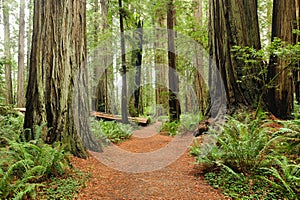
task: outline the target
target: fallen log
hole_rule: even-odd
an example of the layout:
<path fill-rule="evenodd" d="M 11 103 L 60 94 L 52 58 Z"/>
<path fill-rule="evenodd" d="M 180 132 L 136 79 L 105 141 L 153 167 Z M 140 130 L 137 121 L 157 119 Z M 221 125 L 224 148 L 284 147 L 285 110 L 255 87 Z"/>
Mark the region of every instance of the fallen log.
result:
<path fill-rule="evenodd" d="M 122 120 L 121 116 L 117 115 L 114 115 L 106 113 L 93 111 L 91 112 L 91 116 L 100 118 L 106 120 L 122 121 Z M 147 126 L 150 122 L 149 118 L 133 117 L 128 117 L 129 120 L 133 122 L 135 122 L 141 125 Z M 13 109 L 22 113 L 24 113 L 26 110 L 26 108 L 15 108 Z"/>
<path fill-rule="evenodd" d="M 26 108 L 15 108 L 13 109 L 22 113 L 25 113 L 26 112 Z"/>
<path fill-rule="evenodd" d="M 97 112 L 93 111 L 92 113 L 91 111 L 91 116 L 97 117 L 102 119 L 107 120 L 122 121 L 122 117 L 118 115 L 115 115 L 101 112 Z M 145 125 L 145 126 L 149 124 L 150 121 L 149 118 L 133 117 L 128 117 L 129 120 L 133 122 L 135 122 L 141 125 Z"/>

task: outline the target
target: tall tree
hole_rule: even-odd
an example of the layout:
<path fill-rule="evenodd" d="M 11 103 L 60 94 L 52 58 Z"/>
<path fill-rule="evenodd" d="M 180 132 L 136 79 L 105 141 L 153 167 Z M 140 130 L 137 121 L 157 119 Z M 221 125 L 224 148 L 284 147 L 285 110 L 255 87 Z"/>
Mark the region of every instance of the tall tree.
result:
<path fill-rule="evenodd" d="M 124 18 L 125 12 L 122 6 L 122 0 L 118 0 L 119 6 L 120 27 L 121 45 L 121 62 L 122 70 L 121 68 L 122 76 L 122 93 L 121 102 L 122 122 L 124 123 L 128 123 L 128 114 L 127 95 L 127 88 L 126 69 L 126 58 L 125 45 L 124 26 L 123 20 Z"/>
<path fill-rule="evenodd" d="M 19 22 L 19 39 L 18 62 L 18 79 L 17 98 L 17 106 L 20 107 L 24 107 L 25 105 L 24 86 L 24 61 L 25 41 L 25 0 L 20 0 Z"/>
<path fill-rule="evenodd" d="M 55 142 L 59 142 L 66 146 L 67 150 L 71 151 L 75 155 L 79 157 L 86 158 L 87 154 L 84 144 L 89 150 L 99 151 L 101 146 L 93 140 L 90 134 L 88 120 L 89 116 L 88 103 L 87 88 L 86 82 L 87 76 L 85 65 L 86 59 L 86 0 L 69 1 L 65 0 L 59 1 L 44 1 L 34 0 L 34 14 L 32 44 L 32 48 L 30 60 L 30 69 L 26 99 L 26 110 L 24 124 L 26 140 L 34 139 L 34 129 L 35 125 L 41 125 L 46 123 L 48 131 L 44 131 L 43 136 L 46 143 L 52 144 Z"/>
<path fill-rule="evenodd" d="M 270 88 L 267 95 L 268 103 L 268 107 L 271 112 L 277 117 L 285 119 L 290 117 L 293 110 L 293 96 L 294 92 L 293 83 L 293 66 L 284 58 L 280 58 L 275 55 L 271 55 L 269 68 L 268 73 L 268 78 L 269 82 L 272 82 L 274 87 Z M 293 34 L 293 30 L 295 27 L 296 13 L 295 4 L 295 0 L 285 0 L 287 1 L 274 0 L 273 3 L 272 33 L 272 41 L 276 37 L 287 43 L 292 44 L 295 42 L 295 35 Z M 273 81 L 274 77 L 276 79 Z"/>
<path fill-rule="evenodd" d="M 134 113 L 133 111 L 134 116 L 139 116 L 137 115 L 141 114 L 141 110 L 142 110 L 140 101 L 141 85 L 141 73 L 142 57 L 143 45 L 142 43 L 143 39 L 142 20 L 141 22 L 140 18 L 136 24 L 137 28 L 134 32 L 134 41 L 136 41 L 136 46 L 132 53 L 133 64 L 136 68 L 135 81 L 134 100 Z"/>
<path fill-rule="evenodd" d="M 26 34 L 27 51 L 26 70 L 25 77 L 25 82 L 28 82 L 28 75 L 27 73 L 29 72 L 30 62 L 31 43 L 32 36 L 32 32 L 33 14 L 33 0 L 29 0 L 27 4 L 27 8 L 29 12 L 28 13 L 28 20 Z"/>
<path fill-rule="evenodd" d="M 169 0 L 167 4 L 167 17 L 168 39 L 168 53 L 169 75 L 169 108 L 170 122 L 178 120 L 179 122 L 180 118 L 180 107 L 179 102 L 177 97 L 179 90 L 179 81 L 176 70 L 176 65 L 175 34 L 174 28 L 175 18 L 175 9 L 174 5 L 173 0 Z"/>
<path fill-rule="evenodd" d="M 209 18 L 209 52 L 216 65 L 222 77 L 227 95 L 229 107 L 233 112 L 237 108 L 247 106 L 255 106 L 259 98 L 260 91 L 260 87 L 256 81 L 257 71 L 258 70 L 255 66 L 251 66 L 251 68 L 245 68 L 245 63 L 237 58 L 232 51 L 232 46 L 239 46 L 243 47 L 248 46 L 257 49 L 261 49 L 257 11 L 257 0 L 247 0 L 242 1 L 238 0 L 218 0 L 214 1 L 209 1 L 209 9 L 210 13 Z M 214 77 L 210 77 L 210 80 L 214 80 Z M 210 81 L 210 87 L 212 86 Z"/>
<path fill-rule="evenodd" d="M 295 73 L 295 90 L 297 103 L 300 104 L 300 60 L 296 65 L 295 71 L 294 75 Z M 300 30 L 300 2 L 299 0 L 295 0 L 296 4 L 296 14 L 297 26 L 297 30 Z M 296 40 L 296 42 L 300 42 L 300 34 L 298 34 Z"/>
<path fill-rule="evenodd" d="M 166 55 L 166 50 L 165 52 L 166 46 L 165 37 L 163 33 L 159 28 L 155 33 L 157 38 L 155 42 L 154 43 L 155 53 L 154 57 L 155 67 L 155 99 L 157 107 L 156 108 L 156 115 L 159 116 L 164 115 L 163 109 L 167 110 L 168 104 L 168 91 L 166 86 L 168 85 L 168 77 L 167 75 L 168 71 Z M 165 5 L 159 2 L 158 4 L 159 4 L 155 11 L 154 22 L 154 26 L 156 26 L 160 28 L 165 28 L 166 26 L 166 13 L 163 7 Z"/>
<path fill-rule="evenodd" d="M 194 78 L 193 85 L 194 83 L 195 93 L 196 93 L 199 107 L 199 109 L 203 115 L 207 114 L 205 112 L 207 106 L 207 102 L 206 85 L 202 76 L 203 74 L 200 73 L 200 70 L 204 69 L 203 62 L 203 56 L 201 52 L 196 52 L 196 55 L 200 54 L 200 55 L 196 57 L 196 64 L 197 68 L 194 73 Z M 194 12 L 195 20 L 196 18 L 196 23 L 194 26 L 194 31 L 196 31 L 197 27 L 202 27 L 203 25 L 203 4 L 202 0 L 198 0 L 198 3 L 196 8 Z M 198 40 L 200 39 L 196 39 L 197 42 L 201 43 L 203 42 Z"/>
<path fill-rule="evenodd" d="M 10 3 L 6 0 L 2 0 L 3 17 L 4 29 L 4 55 L 7 62 L 4 64 L 5 72 L 5 89 L 6 103 L 9 104 L 13 104 L 13 98 L 12 79 L 12 67 L 10 63 L 11 63 L 11 56 L 10 47 L 11 43 L 10 36 L 10 24 L 9 19 L 10 17 L 9 12 L 10 12 L 8 3 Z"/>

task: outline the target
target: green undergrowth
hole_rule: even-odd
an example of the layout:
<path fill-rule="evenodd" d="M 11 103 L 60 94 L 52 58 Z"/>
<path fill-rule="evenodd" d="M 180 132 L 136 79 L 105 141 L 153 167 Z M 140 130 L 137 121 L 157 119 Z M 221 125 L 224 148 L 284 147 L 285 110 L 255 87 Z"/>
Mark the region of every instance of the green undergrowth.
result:
<path fill-rule="evenodd" d="M 67 200 L 71 200 L 77 197 L 79 192 L 81 188 L 85 187 L 86 183 L 86 182 L 90 177 L 91 176 L 87 173 L 81 172 L 77 170 L 72 170 L 72 173 L 70 173 L 63 177 L 51 177 L 49 181 L 50 182 L 45 183 L 45 187 L 43 188 L 39 191 L 40 197 L 40 199 L 47 199 L 51 200 L 54 199 Z"/>
<path fill-rule="evenodd" d="M 205 179 L 216 188 L 221 188 L 225 194 L 235 199 L 299 199 L 300 193 L 300 179 L 299 138 L 300 120 L 280 121 L 270 121 L 265 113 L 261 113 L 258 117 L 254 118 L 252 114 L 241 113 L 232 117 L 227 117 L 227 121 L 219 132 L 212 130 L 210 135 L 216 137 L 216 144 L 204 144 L 200 145 L 197 143 L 190 148 L 191 155 L 195 156 L 196 160 L 196 164 L 203 166 L 205 169 Z M 275 122 L 279 128 L 272 128 Z M 211 146 L 208 148 L 202 148 L 206 145 Z"/>
<path fill-rule="evenodd" d="M 0 199 L 72 199 L 71 195 L 75 196 L 74 182 L 78 183 L 76 187 L 84 187 L 84 178 L 77 178 L 79 175 L 73 171 L 71 164 L 69 160 L 70 156 L 59 143 L 57 143 L 50 145 L 44 143 L 41 138 L 43 127 L 37 126 L 35 128 L 35 139 L 28 142 L 22 142 L 25 140 L 21 140 L 23 132 L 23 116 L 17 113 L 11 113 L 0 117 Z M 56 194 L 61 196 L 58 198 L 51 198 L 54 196 L 47 196 L 51 190 L 51 185 L 56 185 Z M 60 180 L 65 183 L 58 184 L 58 180 Z M 69 188 L 69 192 L 66 192 L 65 188 Z M 68 180 L 70 182 L 64 182 Z"/>
<path fill-rule="evenodd" d="M 167 135 L 174 136 L 178 134 L 178 133 L 189 132 L 194 131 L 197 126 L 199 122 L 202 118 L 197 115 L 191 114 L 184 114 L 180 116 L 180 121 L 172 121 L 174 122 L 167 121 L 167 118 L 162 117 L 159 119 L 163 122 L 159 129 L 159 132 L 166 132 L 169 134 Z"/>
<path fill-rule="evenodd" d="M 91 122 L 91 128 L 92 132 L 96 138 L 105 144 L 108 144 L 109 142 L 116 143 L 122 142 L 128 139 L 132 136 L 134 129 L 131 124 L 125 124 L 113 121 L 105 121 L 101 120 L 97 121 L 92 119 Z"/>

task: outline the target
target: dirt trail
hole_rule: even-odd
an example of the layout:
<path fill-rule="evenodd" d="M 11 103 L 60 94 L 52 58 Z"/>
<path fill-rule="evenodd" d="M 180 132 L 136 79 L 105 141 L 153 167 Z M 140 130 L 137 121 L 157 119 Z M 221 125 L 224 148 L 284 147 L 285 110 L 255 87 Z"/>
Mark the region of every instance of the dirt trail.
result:
<path fill-rule="evenodd" d="M 214 189 L 206 183 L 201 175 L 201 171 L 193 164 L 194 160 L 188 153 L 188 149 L 179 159 L 178 159 L 170 165 L 164 168 L 159 170 L 141 173 L 128 173 L 116 170 L 106 166 L 92 156 L 86 160 L 75 158 L 73 160 L 73 165 L 83 171 L 89 172 L 91 174 L 91 178 L 86 187 L 81 191 L 80 191 L 78 199 L 86 200 L 91 199 L 113 199 L 111 200 L 120 199 L 139 199 L 143 200 L 150 199 L 161 199 L 165 200 L 174 199 L 187 199 L 185 200 L 197 199 L 201 200 L 226 199 L 219 191 Z M 139 130 L 135 131 L 134 136 L 129 140 L 118 145 L 121 148 L 127 151 L 138 153 L 149 152 L 162 148 L 172 141 L 172 137 L 156 134 L 160 123 L 156 123 L 147 127 L 144 127 Z"/>

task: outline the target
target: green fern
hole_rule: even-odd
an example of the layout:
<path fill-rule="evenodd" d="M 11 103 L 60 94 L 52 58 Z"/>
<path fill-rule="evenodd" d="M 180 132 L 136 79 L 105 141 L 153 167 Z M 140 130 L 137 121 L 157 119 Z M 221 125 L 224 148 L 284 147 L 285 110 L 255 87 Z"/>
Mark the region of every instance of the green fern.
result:
<path fill-rule="evenodd" d="M 285 153 L 293 154 L 299 156 L 300 154 L 300 121 L 298 118 L 297 120 L 293 120 L 281 122 L 284 126 L 285 127 L 278 129 L 280 130 L 276 133 L 283 136 L 283 142 L 285 142 L 285 143 L 283 151 L 287 152 Z"/>
<path fill-rule="evenodd" d="M 254 173 L 260 167 L 266 163 L 263 162 L 264 154 L 268 154 L 268 149 L 273 142 L 279 138 L 276 134 L 271 134 L 270 128 L 262 126 L 263 122 L 262 118 L 258 118 L 253 120 L 247 115 L 242 122 L 235 119 L 231 117 L 228 117 L 228 122 L 224 125 L 222 133 L 218 136 L 217 141 L 218 146 L 212 145 L 209 153 L 204 157 L 198 158 L 198 162 L 204 162 L 207 164 L 217 164 L 231 168 L 234 171 L 239 173 L 250 174 Z"/>
<path fill-rule="evenodd" d="M 300 164 L 290 163 L 289 159 L 285 156 L 275 157 L 273 156 L 269 159 L 275 162 L 275 166 L 270 168 L 261 168 L 266 171 L 266 175 L 268 176 L 272 176 L 274 178 L 273 180 L 265 177 L 266 176 L 261 176 L 262 179 L 268 182 L 274 187 L 282 191 L 286 191 L 287 198 L 296 199 L 300 196 Z"/>

